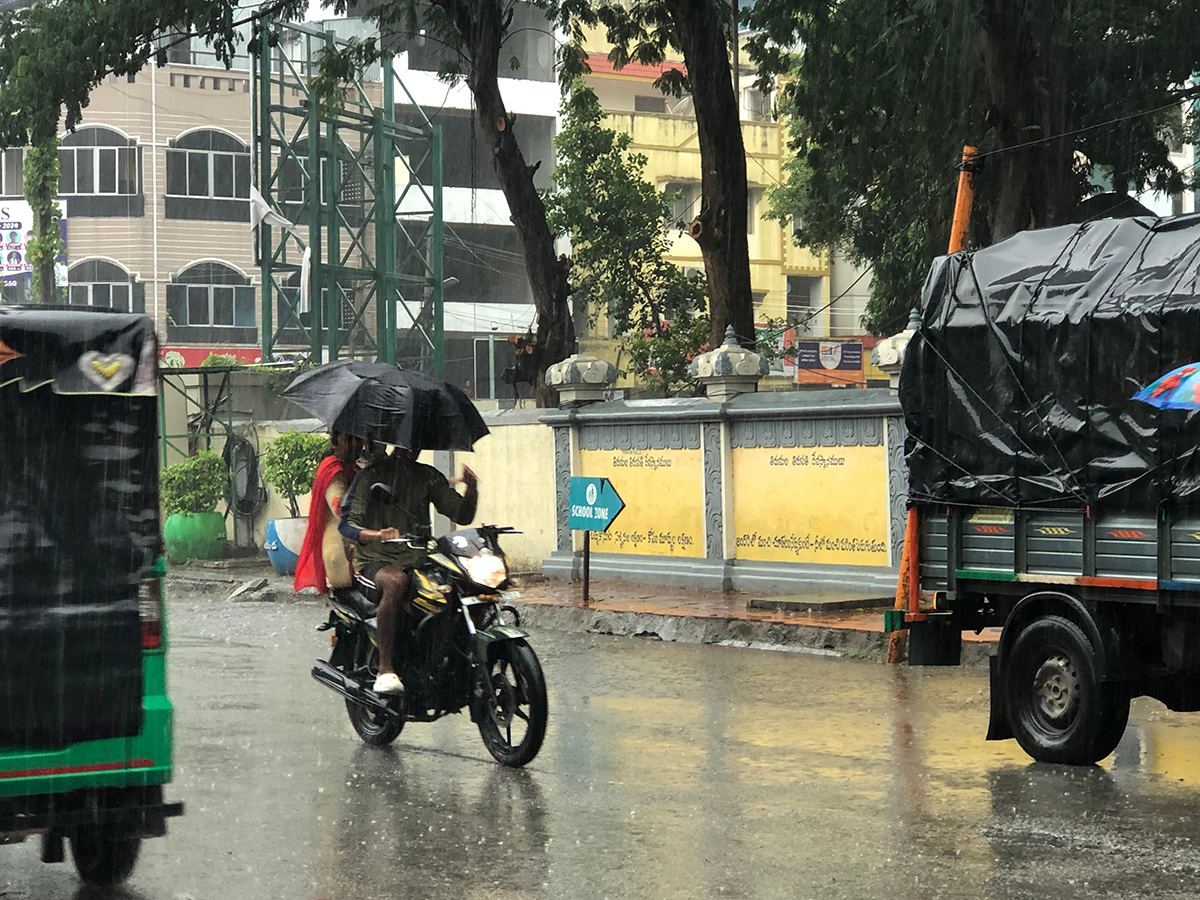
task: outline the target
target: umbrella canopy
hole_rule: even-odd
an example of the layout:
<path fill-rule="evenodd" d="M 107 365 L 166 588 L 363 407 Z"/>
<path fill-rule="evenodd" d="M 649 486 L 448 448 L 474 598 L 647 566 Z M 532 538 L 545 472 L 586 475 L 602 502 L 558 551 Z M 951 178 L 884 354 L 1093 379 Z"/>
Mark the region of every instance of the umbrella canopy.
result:
<path fill-rule="evenodd" d="M 1200 409 L 1200 361 L 1180 367 L 1164 375 L 1135 395 L 1133 399 L 1141 401 L 1160 408 L 1185 409 Z"/>
<path fill-rule="evenodd" d="M 318 418 L 332 430 L 394 445 L 403 449 L 436 450 L 470 450 L 474 443 L 489 432 L 477 409 L 461 390 L 415 370 L 403 370 L 389 364 L 354 360 L 340 360 L 323 365 L 296 378 L 282 395 Z"/>

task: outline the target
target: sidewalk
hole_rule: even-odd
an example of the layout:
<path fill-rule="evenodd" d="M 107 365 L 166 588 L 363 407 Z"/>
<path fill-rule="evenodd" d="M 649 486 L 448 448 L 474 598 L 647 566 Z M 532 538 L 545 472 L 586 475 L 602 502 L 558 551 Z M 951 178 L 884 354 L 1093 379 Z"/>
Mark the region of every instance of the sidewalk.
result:
<path fill-rule="evenodd" d="M 522 599 L 513 602 L 525 627 L 573 632 L 593 633 L 865 659 L 882 660 L 886 649 L 881 600 L 850 595 L 818 594 L 773 597 L 750 593 L 728 593 L 611 581 L 592 581 L 588 606 L 583 605 L 581 584 L 530 574 L 514 577 Z M 198 591 L 227 597 L 245 587 L 235 601 L 284 601 L 303 597 L 316 601 L 316 595 L 295 595 L 289 578 L 275 575 L 263 558 L 172 566 L 168 578 L 168 588 Z M 998 629 L 988 629 L 980 635 L 964 633 L 963 664 L 984 663 L 998 637 Z"/>

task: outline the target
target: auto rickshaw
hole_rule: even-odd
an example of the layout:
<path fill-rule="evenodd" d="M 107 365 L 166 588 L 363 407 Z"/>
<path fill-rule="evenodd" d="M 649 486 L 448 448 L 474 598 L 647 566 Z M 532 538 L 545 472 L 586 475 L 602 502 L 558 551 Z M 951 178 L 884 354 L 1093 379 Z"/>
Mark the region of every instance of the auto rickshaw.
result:
<path fill-rule="evenodd" d="M 134 869 L 142 838 L 165 835 L 167 818 L 182 813 L 182 804 L 165 802 L 163 786 L 171 781 L 173 709 L 166 692 L 167 631 L 165 626 L 158 474 L 157 348 L 153 324 L 147 316 L 49 308 L 0 307 L 0 843 L 14 843 L 39 834 L 44 862 L 63 862 L 67 842 L 80 877 L 89 884 L 110 885 L 124 881 Z"/>

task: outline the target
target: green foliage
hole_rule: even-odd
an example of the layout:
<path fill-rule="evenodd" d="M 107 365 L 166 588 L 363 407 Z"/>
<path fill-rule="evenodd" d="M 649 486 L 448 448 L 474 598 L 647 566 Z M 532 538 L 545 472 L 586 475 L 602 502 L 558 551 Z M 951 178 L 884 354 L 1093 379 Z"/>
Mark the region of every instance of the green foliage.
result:
<path fill-rule="evenodd" d="M 300 515 L 297 498 L 310 491 L 317 468 L 329 449 L 328 441 L 323 435 L 293 431 L 285 433 L 269 444 L 263 458 L 263 477 L 269 484 L 286 497 L 293 517 Z"/>
<path fill-rule="evenodd" d="M 243 366 L 242 362 L 234 356 L 212 352 L 199 364 L 202 368 Z"/>
<path fill-rule="evenodd" d="M 228 66 L 238 48 L 237 25 L 263 17 L 302 18 L 308 7 L 306 0 L 268 0 L 243 10 L 235 0 L 58 0 L 52 3 L 40 2 L 23 9 L 0 13 L 0 142 L 5 146 L 41 145 L 59 132 L 60 118 L 65 112 L 65 127 L 71 131 L 78 125 L 92 89 L 110 73 L 121 75 L 136 72 L 149 63 L 166 64 L 166 48 L 173 34 L 206 36 L 218 59 Z"/>
<path fill-rule="evenodd" d="M 665 258 L 670 249 L 671 203 L 676 197 L 660 192 L 644 178 L 645 155 L 629 153 L 631 137 L 603 127 L 605 117 L 594 92 L 579 80 L 562 103 L 564 127 L 555 140 L 558 163 L 552 178 L 559 190 L 543 194 L 549 227 L 570 239 L 572 250 L 571 284 L 574 295 L 583 300 L 594 322 L 600 315 L 607 315 L 616 334 L 649 332 L 656 336 L 673 323 L 687 330 L 704 304 L 704 280 L 685 276 L 679 268 Z"/>
<path fill-rule="evenodd" d="M 786 76 L 781 100 L 793 156 L 785 166 L 785 184 L 769 193 L 772 212 L 785 222 L 794 220 L 799 245 L 842 249 L 855 263 L 873 265 L 873 294 L 863 323 L 871 332 L 889 333 L 903 327 L 933 258 L 946 251 L 962 147 L 968 143 L 991 155 L 977 181 L 971 238 L 976 247 L 1026 227 L 1072 222 L 1076 203 L 1093 191 L 1098 174 L 1120 189 L 1180 191 L 1188 181 L 1169 160 L 1167 140 L 1179 137 L 1178 107 L 1193 73 L 1200 70 L 1200 46 L 1192 39 L 1200 25 L 1200 5 L 1169 0 L 1144 0 L 1130 4 L 953 0 L 758 0 L 748 15 L 751 55 L 769 84 L 778 73 Z"/>
<path fill-rule="evenodd" d="M 63 251 L 60 227 L 61 211 L 56 201 L 59 182 L 58 138 L 52 135 L 41 143 L 28 148 L 24 155 L 24 192 L 34 219 L 34 238 L 27 242 L 26 254 L 32 269 L 32 292 L 35 302 L 51 302 L 57 292 L 54 280 L 54 268 L 57 258 Z"/>
<path fill-rule="evenodd" d="M 658 396 L 666 396 L 686 388 L 694 383 L 688 369 L 693 359 L 707 348 L 710 323 L 705 314 L 678 325 L 665 327 L 657 334 L 630 334 L 623 345 L 629 360 L 626 371 L 636 374 L 643 383 L 648 394 Z"/>
<path fill-rule="evenodd" d="M 217 503 L 225 497 L 229 479 L 228 470 L 222 458 L 211 451 L 201 451 L 194 456 L 163 468 L 160 477 L 160 489 L 163 505 L 168 514 L 194 514 L 214 511 Z"/>
<path fill-rule="evenodd" d="M 648 394 L 664 397 L 697 386 L 689 369 L 696 356 L 710 349 L 709 338 L 710 323 L 707 316 L 699 316 L 681 326 L 664 328 L 660 334 L 629 335 L 623 343 L 629 362 L 624 371 L 635 373 L 642 381 Z M 780 346 L 777 338 L 785 332 L 788 326 L 779 321 L 769 319 L 764 327 L 756 329 L 754 351 L 770 360 L 794 356 L 796 352 L 795 344 Z"/>

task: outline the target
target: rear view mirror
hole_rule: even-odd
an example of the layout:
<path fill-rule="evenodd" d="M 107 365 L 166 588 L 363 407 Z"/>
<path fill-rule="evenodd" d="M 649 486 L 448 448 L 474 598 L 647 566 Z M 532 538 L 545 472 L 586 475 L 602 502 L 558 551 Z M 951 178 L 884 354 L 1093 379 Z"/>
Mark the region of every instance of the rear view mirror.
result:
<path fill-rule="evenodd" d="M 394 495 L 393 490 L 385 484 L 377 482 L 371 486 L 370 491 L 373 498 L 389 503 L 391 502 Z"/>

